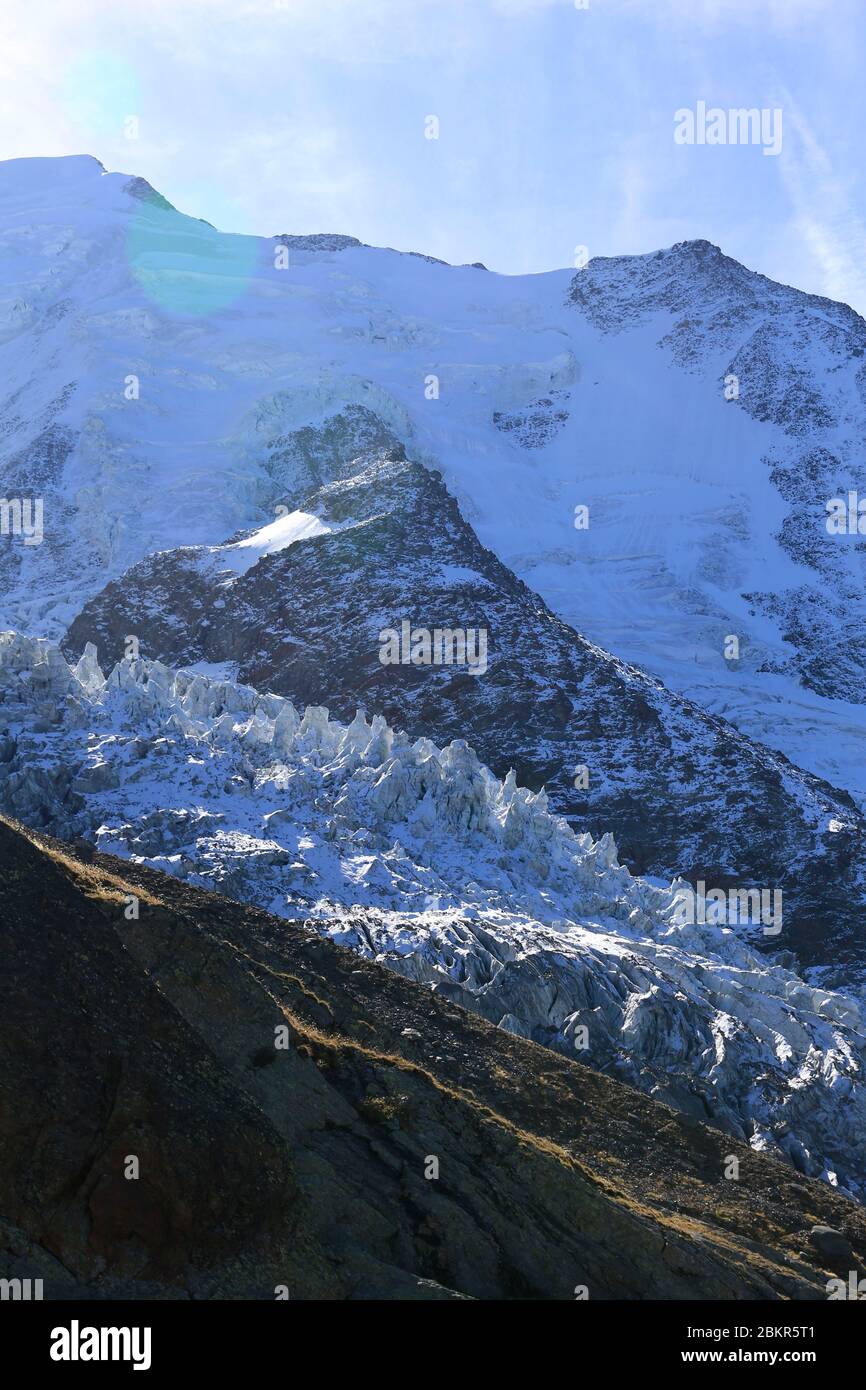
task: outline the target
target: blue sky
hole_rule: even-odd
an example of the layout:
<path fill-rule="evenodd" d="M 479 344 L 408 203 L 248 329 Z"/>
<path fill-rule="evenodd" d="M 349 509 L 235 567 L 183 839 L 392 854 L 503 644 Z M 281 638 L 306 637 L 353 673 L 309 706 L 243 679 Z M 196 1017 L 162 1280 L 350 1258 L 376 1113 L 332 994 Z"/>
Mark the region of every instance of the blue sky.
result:
<path fill-rule="evenodd" d="M 747 265 L 802 288 L 846 300 L 866 314 L 866 189 L 862 143 L 866 105 L 866 3 L 862 0 L 589 0 L 585 10 L 566 0 L 138 0 L 6 0 L 0 31 L 0 157 L 91 152 L 109 168 L 144 175 L 177 206 L 227 230 L 259 233 L 341 231 L 376 244 L 425 251 L 451 261 L 481 260 L 493 269 L 515 274 L 572 265 L 577 245 L 596 255 L 644 252 L 687 238 L 706 237 Z M 783 142 L 777 158 L 752 145 L 677 145 L 673 113 L 701 101 L 712 107 L 782 108 Z M 425 117 L 438 117 L 439 139 L 425 139 Z M 137 117 L 137 138 L 129 138 L 128 116 Z"/>

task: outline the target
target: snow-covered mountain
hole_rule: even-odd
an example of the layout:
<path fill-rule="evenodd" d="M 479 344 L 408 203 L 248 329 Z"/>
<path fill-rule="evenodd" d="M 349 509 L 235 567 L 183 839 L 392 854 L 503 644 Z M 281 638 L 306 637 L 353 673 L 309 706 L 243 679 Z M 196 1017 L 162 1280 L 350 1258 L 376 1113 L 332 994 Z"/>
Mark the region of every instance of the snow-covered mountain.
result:
<path fill-rule="evenodd" d="M 862 476 L 866 325 L 849 309 L 770 283 L 703 241 L 541 276 L 511 277 L 362 245 L 343 235 L 233 237 L 176 211 L 146 183 L 78 158 L 0 164 L 0 523 L 0 711 L 0 811 L 312 923 L 517 1032 L 587 1061 L 865 1197 L 863 1145 L 866 649 L 862 641 L 864 543 L 827 530 L 827 501 L 854 491 Z M 676 924 L 677 874 L 714 886 L 783 891 L 784 929 Z M 402 629 L 484 634 L 483 662 L 412 660 Z M 398 657 L 382 660 L 385 632 L 404 642 Z"/>
<path fill-rule="evenodd" d="M 122 662 L 104 680 L 91 647 L 73 672 L 54 645 L 6 633 L 0 639 L 0 707 L 6 732 L 0 752 L 0 803 L 21 819 L 68 839 L 79 835 L 114 853 L 310 924 L 516 1032 L 614 1075 L 862 1198 L 866 1165 L 866 1027 L 860 1001 L 804 982 L 786 965 L 754 954 L 735 925 L 682 924 L 680 884 L 664 887 L 633 877 L 618 864 L 613 839 L 578 835 L 548 811 L 546 796 L 495 779 L 462 741 L 440 750 L 428 738 L 412 742 L 378 717 L 338 724 L 319 706 L 300 713 L 285 699 L 148 661 Z"/>
<path fill-rule="evenodd" d="M 142 180 L 104 172 L 98 161 L 83 157 L 0 164 L 0 359 L 4 377 L 2 479 L 7 495 L 44 497 L 45 543 L 2 546 L 2 624 L 56 638 L 104 583 L 154 551 L 188 545 L 219 545 L 237 532 L 270 522 L 269 444 L 350 404 L 372 407 L 420 463 L 435 467 L 483 543 L 578 631 L 841 788 L 864 795 L 863 541 L 826 532 L 826 503 L 861 483 L 866 325 L 849 308 L 773 284 L 698 241 L 643 257 L 593 260 L 583 271 L 514 278 L 365 246 L 341 236 L 251 238 L 227 235 L 174 210 Z M 574 527 L 578 506 L 589 507 L 589 528 Z M 738 398 L 726 399 L 725 378 L 737 376 Z"/>
<path fill-rule="evenodd" d="M 795 951 L 803 968 L 818 968 L 823 984 L 846 984 L 866 966 L 864 820 L 851 800 L 590 643 L 562 622 L 478 540 L 439 477 L 411 461 L 380 418 L 364 407 L 350 407 L 315 426 L 280 437 L 267 457 L 273 503 L 286 513 L 257 531 L 225 545 L 163 551 L 145 559 L 87 603 L 68 631 L 64 651 L 75 662 L 91 641 L 109 666 L 123 657 L 131 633 L 143 654 L 175 665 L 200 664 L 302 704 L 326 702 L 339 719 L 350 721 L 360 705 L 415 737 L 466 740 L 498 777 L 515 770 L 520 784 L 548 792 L 552 809 L 579 831 L 614 835 L 623 861 L 636 872 L 781 891 L 784 903 L 782 930 L 768 945 Z M 382 664 L 380 633 L 400 630 L 403 623 L 485 633 L 484 670 L 448 664 Z"/>

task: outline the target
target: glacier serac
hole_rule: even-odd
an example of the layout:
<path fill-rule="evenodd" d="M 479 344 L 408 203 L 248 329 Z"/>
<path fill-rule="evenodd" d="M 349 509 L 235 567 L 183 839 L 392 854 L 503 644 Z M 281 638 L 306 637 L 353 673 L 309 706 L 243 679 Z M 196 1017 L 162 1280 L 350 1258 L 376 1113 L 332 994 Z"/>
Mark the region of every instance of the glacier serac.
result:
<path fill-rule="evenodd" d="M 202 674 L 141 660 L 121 662 L 104 678 L 92 647 L 72 670 L 53 644 L 17 634 L 0 634 L 0 807 L 59 836 L 92 838 L 101 850 L 141 862 L 293 919 L 438 990 L 498 1024 L 607 1071 L 856 1195 L 866 1197 L 866 1099 L 862 1079 L 866 1050 L 862 1000 L 806 984 L 785 961 L 756 954 L 733 927 L 677 925 L 677 886 L 636 878 L 618 864 L 613 839 L 578 835 L 548 811 L 545 796 L 495 778 L 460 740 L 444 748 L 394 732 L 380 716 L 340 725 L 320 706 L 297 711 L 290 701 Z"/>

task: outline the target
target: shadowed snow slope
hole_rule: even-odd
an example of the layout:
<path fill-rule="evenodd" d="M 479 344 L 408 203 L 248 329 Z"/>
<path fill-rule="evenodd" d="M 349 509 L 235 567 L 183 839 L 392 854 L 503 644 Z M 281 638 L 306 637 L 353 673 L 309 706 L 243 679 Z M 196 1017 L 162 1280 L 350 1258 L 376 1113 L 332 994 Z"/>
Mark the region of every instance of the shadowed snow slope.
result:
<path fill-rule="evenodd" d="M 101 848 L 288 916 L 307 916 L 329 935 L 458 1000 L 506 1028 L 592 1063 L 762 1148 L 788 1156 L 801 1170 L 864 1196 L 866 1109 L 861 1075 L 866 1053 L 861 1005 L 853 998 L 809 985 L 782 964 L 753 953 L 735 927 L 677 925 L 677 891 L 634 878 L 617 863 L 614 841 L 576 834 L 548 811 L 546 797 L 496 779 L 461 740 L 442 748 L 393 732 L 381 717 L 339 725 L 317 706 L 300 714 L 288 700 L 151 662 L 122 662 L 105 681 L 90 647 L 74 672 L 50 644 L 6 633 L 0 637 L 0 685 L 5 733 L 0 748 L 0 803 L 7 812 L 62 836 L 93 836 Z"/>

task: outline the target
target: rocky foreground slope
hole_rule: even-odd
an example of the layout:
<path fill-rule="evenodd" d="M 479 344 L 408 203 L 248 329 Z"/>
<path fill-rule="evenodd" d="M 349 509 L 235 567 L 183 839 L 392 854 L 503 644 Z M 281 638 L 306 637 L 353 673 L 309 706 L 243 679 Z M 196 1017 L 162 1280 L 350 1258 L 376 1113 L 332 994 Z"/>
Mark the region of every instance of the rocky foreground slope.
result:
<path fill-rule="evenodd" d="M 803 981 L 790 951 L 761 956 L 748 942 L 755 929 L 728 912 L 721 923 L 681 920 L 683 883 L 661 888 L 618 865 L 614 840 L 579 834 L 550 813 L 546 795 L 494 777 L 462 740 L 443 747 L 393 731 L 380 716 L 341 724 L 316 705 L 301 713 L 286 699 L 158 663 L 123 661 L 105 680 L 90 648 L 74 672 L 51 644 L 0 634 L 0 807 L 28 823 L 146 864 L 285 916 L 314 919 L 317 929 L 466 1005 L 496 1024 L 609 1072 L 758 1148 L 786 1157 L 802 1172 L 866 1196 L 866 1030 L 860 997 Z"/>
<path fill-rule="evenodd" d="M 5 965 L 0 978 L 0 1272 L 4 1278 L 43 1278 L 45 1297 L 246 1298 L 825 1298 L 829 1277 L 861 1269 L 866 1252 L 866 1219 L 859 1207 L 711 1128 L 687 1122 L 663 1105 L 501 1030 L 320 938 L 301 923 L 279 920 L 147 869 L 79 851 L 3 820 L 0 824 L 0 937 Z M 812 1233 L 816 1225 L 835 1228 L 835 1238 Z M 725 1178 L 735 1157 L 740 1177 Z"/>

